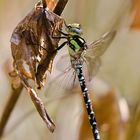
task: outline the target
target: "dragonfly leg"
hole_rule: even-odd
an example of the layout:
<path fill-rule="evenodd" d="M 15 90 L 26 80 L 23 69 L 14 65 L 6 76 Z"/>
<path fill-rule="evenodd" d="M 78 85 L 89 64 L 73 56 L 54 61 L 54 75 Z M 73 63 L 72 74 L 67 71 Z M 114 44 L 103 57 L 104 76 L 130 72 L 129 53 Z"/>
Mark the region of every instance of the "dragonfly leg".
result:
<path fill-rule="evenodd" d="M 61 34 L 67 37 L 69 34 L 65 33 L 60 30 L 58 30 Z"/>
<path fill-rule="evenodd" d="M 53 39 L 66 39 L 66 37 L 64 36 L 52 36 Z"/>
<path fill-rule="evenodd" d="M 54 32 L 53 30 L 52 37 L 52 38 L 57 39 L 67 39 L 68 34 L 65 33 L 59 30 L 58 31 L 63 35 L 65 36 L 54 36 Z"/>
<path fill-rule="evenodd" d="M 55 50 L 59 50 L 63 47 L 69 42 L 67 41 L 64 42 Z"/>

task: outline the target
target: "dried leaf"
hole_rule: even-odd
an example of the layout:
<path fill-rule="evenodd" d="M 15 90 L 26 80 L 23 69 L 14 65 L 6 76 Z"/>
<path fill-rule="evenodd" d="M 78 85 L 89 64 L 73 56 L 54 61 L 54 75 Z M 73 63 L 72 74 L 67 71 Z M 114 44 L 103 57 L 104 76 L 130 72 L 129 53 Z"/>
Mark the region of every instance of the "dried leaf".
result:
<path fill-rule="evenodd" d="M 39 97 L 38 97 L 36 93 L 33 89 L 29 89 L 28 91 L 30 94 L 31 98 L 33 102 L 36 107 L 36 108 L 38 111 L 40 115 L 46 123 L 50 131 L 53 132 L 55 128 L 55 125 L 47 113 L 47 112 L 43 103 Z"/>
<path fill-rule="evenodd" d="M 40 1 L 33 10 L 21 21 L 15 29 L 12 35 L 11 40 L 11 47 L 12 53 L 14 60 L 14 67 L 18 73 L 20 73 L 22 76 L 35 80 L 40 88 L 44 85 L 44 81 L 46 77 L 46 72 L 48 69 L 50 73 L 51 72 L 52 62 L 56 54 L 54 51 L 57 48 L 59 40 L 54 39 L 52 38 L 52 34 L 54 34 L 58 36 L 60 35 L 59 30 L 61 30 L 63 19 L 52 12 L 49 11 L 43 12 L 44 10 L 41 5 Z"/>
<path fill-rule="evenodd" d="M 11 39 L 11 47 L 12 53 L 14 60 L 13 64 L 15 73 L 11 73 L 11 76 L 14 77 L 13 83 L 13 87 L 16 88 L 19 82 L 20 81 L 16 78 L 19 77 L 24 86 L 28 91 L 33 102 L 36 108 L 40 115 L 47 125 L 50 131 L 53 132 L 55 127 L 54 123 L 53 122 L 47 113 L 47 112 L 43 103 L 35 91 L 29 84 L 27 80 L 32 78 L 37 84 L 39 89 L 43 86 L 46 79 L 46 73 L 47 69 L 50 73 L 52 69 L 53 60 L 56 54 L 56 49 L 58 46 L 59 39 L 53 39 L 52 35 L 59 36 L 60 36 L 59 30 L 61 30 L 63 22 L 63 19 L 52 12 L 45 10 L 44 6 L 40 0 L 35 6 L 35 7 L 17 26 L 13 32 Z"/>
<path fill-rule="evenodd" d="M 13 77 L 12 78 L 12 88 L 14 89 L 18 89 L 21 84 L 21 82 L 20 78 L 14 70 L 13 71 L 9 73 L 9 76 Z"/>

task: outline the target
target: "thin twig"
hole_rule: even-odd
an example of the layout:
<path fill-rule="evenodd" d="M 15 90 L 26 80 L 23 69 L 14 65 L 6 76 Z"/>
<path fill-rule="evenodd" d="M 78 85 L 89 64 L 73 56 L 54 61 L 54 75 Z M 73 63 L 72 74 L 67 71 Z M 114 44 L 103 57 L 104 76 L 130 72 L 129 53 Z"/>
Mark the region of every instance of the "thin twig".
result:
<path fill-rule="evenodd" d="M 22 83 L 19 87 L 19 88 L 16 89 L 11 92 L 9 100 L 8 100 L 3 112 L 2 117 L 0 121 L 0 138 L 2 137 L 4 130 L 9 119 L 12 112 L 13 111 L 16 104 L 21 94 L 23 87 Z M 61 14 L 63 11 L 68 1 L 69 0 L 59 0 L 55 8 L 54 9 L 54 13 L 58 15 L 62 15 Z"/>
<path fill-rule="evenodd" d="M 4 109 L 1 120 L 0 121 L 0 139 L 2 137 L 5 127 L 7 123 L 14 108 L 17 102 L 17 100 L 18 100 L 23 88 L 23 87 L 22 83 L 16 90 L 13 89 L 8 101 L 7 102 L 7 103 Z"/>
<path fill-rule="evenodd" d="M 45 9 L 47 6 L 46 0 L 42 0 L 43 8 Z"/>
<path fill-rule="evenodd" d="M 56 6 L 53 11 L 55 13 L 58 15 L 61 15 L 68 1 L 69 0 L 59 0 Z"/>

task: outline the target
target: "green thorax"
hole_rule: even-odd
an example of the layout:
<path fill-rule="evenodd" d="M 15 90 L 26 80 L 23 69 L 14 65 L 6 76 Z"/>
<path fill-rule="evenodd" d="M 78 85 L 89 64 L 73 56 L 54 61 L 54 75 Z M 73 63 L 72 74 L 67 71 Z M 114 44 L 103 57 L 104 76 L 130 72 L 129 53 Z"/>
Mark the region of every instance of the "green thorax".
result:
<path fill-rule="evenodd" d="M 72 47 L 68 47 L 69 54 L 72 56 L 76 54 L 80 49 L 81 48 L 79 44 L 72 38 L 71 40 L 70 38 L 70 46 Z"/>

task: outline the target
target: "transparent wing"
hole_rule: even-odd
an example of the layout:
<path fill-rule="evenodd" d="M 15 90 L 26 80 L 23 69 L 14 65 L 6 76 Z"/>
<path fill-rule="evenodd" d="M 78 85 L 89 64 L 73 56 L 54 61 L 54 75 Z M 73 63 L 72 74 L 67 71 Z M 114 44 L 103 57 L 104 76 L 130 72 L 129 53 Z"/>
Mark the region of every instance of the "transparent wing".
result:
<path fill-rule="evenodd" d="M 56 64 L 56 68 L 57 70 L 62 72 L 63 71 L 64 73 L 64 69 L 65 70 L 71 66 L 70 56 L 67 54 L 65 54 L 61 56 Z"/>
<path fill-rule="evenodd" d="M 54 78 L 51 78 L 50 83 L 48 83 L 49 87 L 48 85 L 47 90 L 49 92 L 45 92 L 48 93 L 46 94 L 51 93 L 51 94 L 51 97 L 53 93 L 50 92 L 52 92 L 52 90 L 57 92 L 59 96 L 61 93 L 59 93 L 60 91 L 61 90 L 62 94 L 64 90 L 70 90 L 76 86 L 78 82 L 75 70 L 71 67 L 71 63 L 69 54 L 65 52 L 65 53 L 60 56 L 58 56 L 56 63 L 55 63 L 53 71 L 54 71 L 54 75 L 52 72 L 52 76 L 50 76 Z"/>
<path fill-rule="evenodd" d="M 102 35 L 101 38 L 100 38 L 89 45 L 88 46 L 88 50 L 87 48 L 85 55 L 84 53 L 84 58 L 85 56 L 88 71 L 89 79 L 91 80 L 92 78 L 97 72 L 101 63 L 100 56 L 102 56 L 113 40 L 115 36 L 116 32 L 117 31 L 110 31 L 112 32 L 108 32 Z"/>
<path fill-rule="evenodd" d="M 67 89 L 65 90 L 70 90 L 75 86 L 76 86 L 78 82 L 75 70 L 70 66 L 71 67 L 69 67 L 60 73 L 61 74 L 55 75 L 57 76 L 53 78 L 53 82 L 54 80 L 55 82 L 58 86 L 60 88 Z"/>
<path fill-rule="evenodd" d="M 104 53 L 111 43 L 115 36 L 116 32 L 117 31 L 110 31 L 112 32 L 108 32 L 102 35 L 101 38 L 100 38 L 89 45 L 88 44 L 88 48 L 86 52 L 85 57 L 91 57 L 92 58 L 99 57 Z"/>
<path fill-rule="evenodd" d="M 100 58 L 96 59 L 91 59 L 87 58 L 86 60 L 86 64 L 85 64 L 87 68 L 87 76 L 89 81 L 91 81 L 93 77 L 97 74 L 98 71 L 100 66 L 101 66 L 101 59 Z"/>
<path fill-rule="evenodd" d="M 52 78 L 49 82 L 46 87 L 45 94 L 46 92 L 47 99 L 51 99 L 51 100 L 65 97 L 66 95 L 67 97 L 70 92 L 68 92 L 75 88 L 79 86 L 79 84 L 77 76 L 74 69 L 71 67 L 70 67 L 68 68 L 64 71 L 62 71 Z"/>

